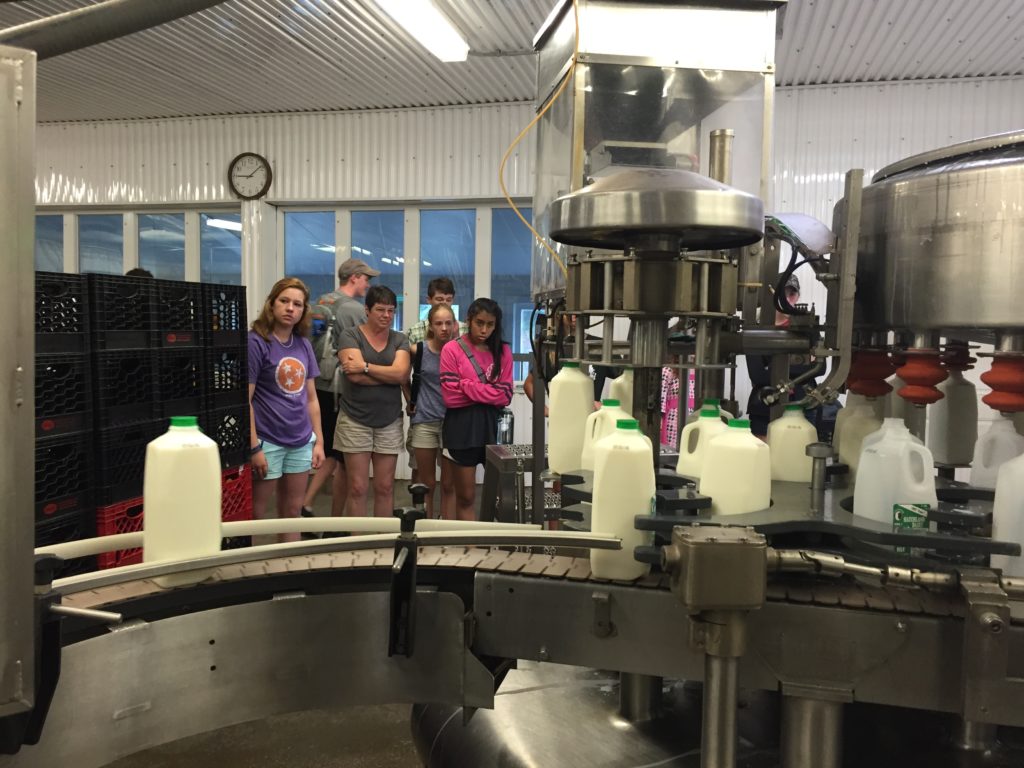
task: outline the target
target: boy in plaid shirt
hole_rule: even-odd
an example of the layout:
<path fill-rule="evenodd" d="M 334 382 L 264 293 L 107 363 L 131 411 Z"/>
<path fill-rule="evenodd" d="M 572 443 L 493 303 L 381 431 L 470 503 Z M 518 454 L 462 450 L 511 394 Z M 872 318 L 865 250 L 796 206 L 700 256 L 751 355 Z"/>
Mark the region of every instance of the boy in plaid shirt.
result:
<path fill-rule="evenodd" d="M 433 278 L 428 284 L 427 291 L 427 303 L 431 305 L 442 304 L 454 305 L 455 289 L 452 280 L 446 277 Z M 411 346 L 426 340 L 428 323 L 425 319 L 410 326 L 405 332 Z M 468 332 L 468 325 L 460 321 L 458 335 L 463 335 Z"/>

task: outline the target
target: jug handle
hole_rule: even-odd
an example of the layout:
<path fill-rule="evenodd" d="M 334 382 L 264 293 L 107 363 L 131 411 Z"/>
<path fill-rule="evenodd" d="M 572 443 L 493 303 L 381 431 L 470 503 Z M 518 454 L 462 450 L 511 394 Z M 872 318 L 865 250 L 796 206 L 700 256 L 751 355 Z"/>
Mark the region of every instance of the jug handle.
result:
<path fill-rule="evenodd" d="M 925 486 L 927 479 L 927 471 L 928 459 L 930 459 L 930 452 L 923 446 L 910 442 L 907 456 L 910 470 L 914 475 L 914 483 L 919 486 Z M 915 456 L 920 459 L 919 463 L 914 461 Z M 917 476 L 919 468 L 920 477 Z"/>

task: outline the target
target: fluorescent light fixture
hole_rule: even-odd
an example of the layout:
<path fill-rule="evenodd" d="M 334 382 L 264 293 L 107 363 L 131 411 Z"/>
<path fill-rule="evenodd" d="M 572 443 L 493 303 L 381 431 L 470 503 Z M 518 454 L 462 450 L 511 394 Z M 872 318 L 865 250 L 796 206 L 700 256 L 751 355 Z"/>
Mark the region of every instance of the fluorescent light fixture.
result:
<path fill-rule="evenodd" d="M 230 220 L 218 219 L 207 219 L 206 224 L 207 226 L 229 230 L 238 231 L 242 231 L 242 226 L 241 222 L 235 222 Z"/>
<path fill-rule="evenodd" d="M 366 255 L 369 256 L 373 254 L 373 252 L 369 250 L 353 245 L 351 246 L 351 250 L 362 255 Z"/>
<path fill-rule="evenodd" d="M 442 62 L 466 61 L 470 47 L 445 15 L 441 13 L 431 0 L 377 0 L 379 6 L 412 36 Z"/>
<path fill-rule="evenodd" d="M 432 267 L 432 263 L 427 261 L 423 261 L 423 265 L 427 267 Z"/>
<path fill-rule="evenodd" d="M 316 250 L 329 253 L 336 253 L 336 246 L 324 244 L 318 245 L 315 244 L 311 246 Z"/>

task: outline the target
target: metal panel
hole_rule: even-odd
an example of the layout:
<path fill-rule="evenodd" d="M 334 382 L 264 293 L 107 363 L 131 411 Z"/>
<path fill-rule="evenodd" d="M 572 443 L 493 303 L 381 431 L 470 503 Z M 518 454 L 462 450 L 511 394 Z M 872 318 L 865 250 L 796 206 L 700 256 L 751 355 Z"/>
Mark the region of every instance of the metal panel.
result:
<path fill-rule="evenodd" d="M 414 200 L 437 198 L 500 198 L 497 171 L 503 152 L 534 113 L 530 104 L 335 113 L 314 113 L 109 122 L 48 124 L 40 126 L 37 162 L 37 203 L 67 206 L 237 202 L 226 186 L 228 162 L 242 150 L 265 154 L 274 168 L 274 183 L 267 198 L 275 202 Z M 506 167 L 506 183 L 513 196 L 530 196 L 533 185 L 533 141 L 530 135 L 514 151 Z"/>
<path fill-rule="evenodd" d="M 4 620 L 0 629 L 0 716 L 15 714 L 31 706 L 34 695 L 33 531 L 33 493 L 34 457 L 31 438 L 34 409 L 34 283 L 32 177 L 35 112 L 35 53 L 0 45 L 0 244 L 0 270 L 4 274 L 8 299 L 0 304 L 0 321 L 5 332 L 0 339 L 0 432 L 9 443 L 0 460 L 0 495 L 6 507 L 0 519 L 0 601 Z"/>

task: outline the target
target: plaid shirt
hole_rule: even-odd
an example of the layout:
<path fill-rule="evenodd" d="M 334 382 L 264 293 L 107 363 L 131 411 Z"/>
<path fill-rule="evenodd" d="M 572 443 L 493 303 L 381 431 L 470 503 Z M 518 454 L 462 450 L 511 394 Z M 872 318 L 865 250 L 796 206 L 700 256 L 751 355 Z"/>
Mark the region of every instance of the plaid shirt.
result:
<path fill-rule="evenodd" d="M 425 319 L 415 324 L 406 330 L 405 333 L 410 344 L 418 344 L 426 339 L 428 327 L 428 321 Z M 459 334 L 464 335 L 468 333 L 468 324 L 462 321 L 459 325 Z"/>

